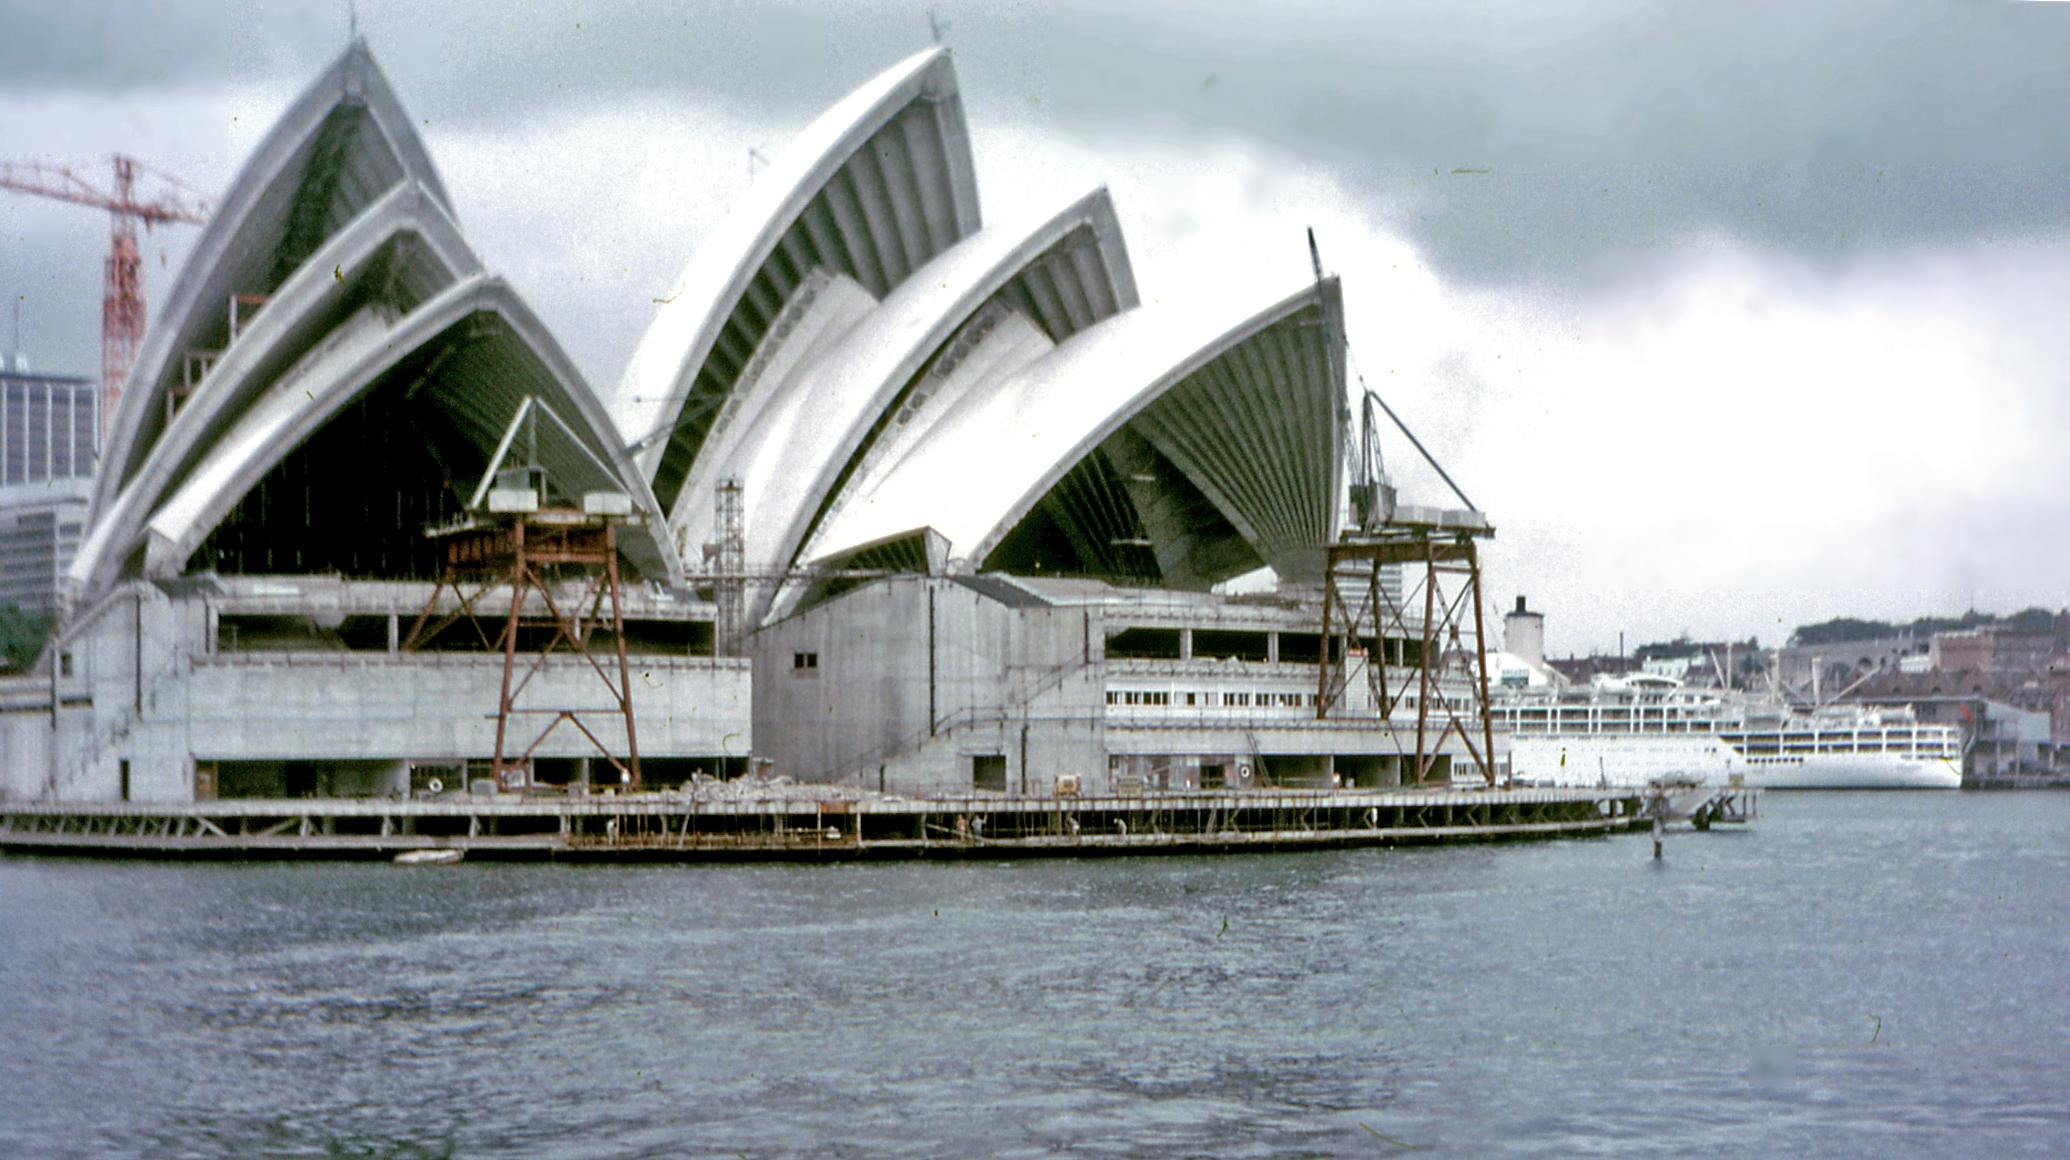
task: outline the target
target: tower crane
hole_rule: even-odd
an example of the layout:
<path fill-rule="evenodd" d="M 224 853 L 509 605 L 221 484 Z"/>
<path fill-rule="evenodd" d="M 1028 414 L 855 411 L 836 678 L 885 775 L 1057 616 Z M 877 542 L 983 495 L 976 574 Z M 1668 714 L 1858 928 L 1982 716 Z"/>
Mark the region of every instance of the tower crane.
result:
<path fill-rule="evenodd" d="M 150 172 L 165 182 L 193 192 L 179 179 L 151 170 L 132 157 L 119 154 L 112 156 L 114 181 L 111 193 L 98 187 L 68 168 L 32 161 L 0 161 L 0 188 L 107 210 L 111 220 L 111 244 L 105 267 L 103 314 L 100 425 L 104 436 L 146 329 L 147 315 L 143 292 L 137 227 L 171 223 L 205 224 L 209 206 L 203 201 L 169 193 L 150 201 L 140 200 L 135 192 L 139 173 Z"/>

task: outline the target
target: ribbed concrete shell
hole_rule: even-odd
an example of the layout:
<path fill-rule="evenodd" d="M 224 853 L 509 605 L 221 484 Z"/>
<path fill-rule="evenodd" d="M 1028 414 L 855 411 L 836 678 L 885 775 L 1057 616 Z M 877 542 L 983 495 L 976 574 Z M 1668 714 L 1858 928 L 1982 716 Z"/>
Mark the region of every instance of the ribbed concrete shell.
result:
<path fill-rule="evenodd" d="M 842 515 L 818 538 L 828 555 L 927 526 L 945 535 L 962 568 L 983 567 L 1022 521 L 1086 459 L 1119 439 L 1141 441 L 1180 474 L 1251 549 L 1251 556 L 1294 578 L 1317 574 L 1321 547 L 1333 534 L 1342 468 L 1341 351 L 1323 317 L 1341 309 L 1333 281 L 1259 304 L 1198 307 L 1165 304 L 1129 311 L 1087 330 L 1004 380 L 964 393 L 901 458 L 846 501 Z M 1240 571 L 1248 559 L 1232 555 L 1221 573 Z"/>
<path fill-rule="evenodd" d="M 552 336 L 504 281 L 477 275 L 447 289 L 398 319 L 375 308 L 365 308 L 249 404 L 182 484 L 160 504 L 147 525 L 146 571 L 155 575 L 178 575 L 201 542 L 245 495 L 295 447 L 411 357 L 438 346 L 418 388 L 436 391 L 433 401 L 487 460 L 525 396 L 538 397 L 574 428 L 581 442 L 542 442 L 539 464 L 572 498 L 587 490 L 627 491 L 647 524 L 624 531 L 620 545 L 646 576 L 680 582 L 680 570 L 662 527 L 658 506 L 617 441 L 608 417 Z"/>
<path fill-rule="evenodd" d="M 449 214 L 450 201 L 409 119 L 362 42 L 356 41 L 298 98 L 266 136 L 222 198 L 151 324 L 111 423 L 96 484 L 93 512 L 101 512 L 139 469 L 165 427 L 166 392 L 182 380 L 189 351 L 217 351 L 227 343 L 230 296 L 234 294 L 270 295 L 331 235 L 398 183 L 413 179 Z"/>
<path fill-rule="evenodd" d="M 743 385 L 743 416 L 728 421 L 708 443 L 679 500 L 674 521 L 690 545 L 711 541 L 716 535 L 711 497 L 718 482 L 729 477 L 742 481 L 748 561 L 788 565 L 907 403 L 925 370 L 944 361 L 969 323 L 997 312 L 1050 326 L 1060 339 L 1135 305 L 1136 291 L 1107 193 L 1096 189 L 1028 229 L 987 228 L 938 257 L 854 322 L 845 333 L 781 374 L 764 374 Z M 781 325 L 765 341 L 765 346 L 793 341 Z M 1034 311 L 1027 305 L 1039 296 L 1051 309 Z"/>
<path fill-rule="evenodd" d="M 862 450 L 850 459 L 801 553 L 806 558 L 822 555 L 821 544 L 845 552 L 859 542 L 836 528 L 854 497 L 871 493 L 919 447 L 934 440 L 960 438 L 956 430 L 939 427 L 964 396 L 1004 379 L 1081 331 L 1137 306 L 1139 299 L 1126 247 L 1107 191 L 1100 188 L 1049 220 L 1022 248 L 1043 245 L 997 292 L 960 322 L 952 336 L 938 347 L 879 417 Z"/>
<path fill-rule="evenodd" d="M 263 311 L 247 325 L 162 433 L 128 483 L 99 513 L 70 570 L 74 583 L 92 591 L 112 582 L 135 548 L 143 525 L 169 488 L 177 485 L 263 390 L 370 301 L 377 301 L 401 314 L 459 280 L 480 273 L 480 264 L 433 193 L 412 179 L 395 187 L 332 237 L 276 290 Z"/>
<path fill-rule="evenodd" d="M 90 598 L 136 569 L 160 578 L 179 574 L 249 493 L 349 407 L 372 427 L 334 428 L 325 452 L 296 462 L 323 465 L 294 486 L 315 485 L 324 501 L 280 515 L 239 516 L 241 543 L 269 541 L 275 530 L 298 543 L 418 543 L 423 512 L 444 519 L 470 490 L 525 397 L 538 397 L 568 426 L 542 424 L 537 457 L 559 499 L 575 500 L 591 489 L 623 492 L 646 522 L 620 537 L 628 558 L 647 578 L 679 582 L 682 572 L 660 510 L 603 405 L 546 329 L 504 282 L 486 276 L 452 220 L 448 199 L 403 111 L 362 44 L 356 43 L 286 112 L 247 163 L 182 273 L 149 338 L 111 437 L 94 518 L 67 580 L 72 596 Z M 354 449 L 369 435 L 437 465 L 409 474 Z M 231 338 L 231 294 L 262 296 Z M 357 563 L 329 562 L 321 551 L 293 557 L 302 566 L 359 573 Z M 210 354 L 196 382 L 185 364 L 200 346 Z M 434 417 L 443 451 L 414 422 Z M 315 513 L 347 511 L 345 528 Z M 366 575 L 391 576 L 379 560 Z M 404 393 L 373 398 L 384 384 Z"/>
<path fill-rule="evenodd" d="M 611 406 L 614 419 L 661 499 L 673 509 L 711 426 L 786 302 L 816 268 L 837 272 L 882 300 L 922 266 L 980 228 L 980 214 L 967 130 L 952 63 L 945 49 L 932 48 L 894 66 L 830 109 L 795 140 L 712 237 L 703 240 L 630 362 Z"/>

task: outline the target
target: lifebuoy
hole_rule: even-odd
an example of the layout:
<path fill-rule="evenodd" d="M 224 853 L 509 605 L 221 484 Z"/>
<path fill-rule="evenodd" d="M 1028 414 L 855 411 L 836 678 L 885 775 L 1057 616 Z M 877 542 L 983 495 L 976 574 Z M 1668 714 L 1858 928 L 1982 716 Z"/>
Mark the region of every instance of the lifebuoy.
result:
<path fill-rule="evenodd" d="M 441 778 L 433 777 L 426 782 L 426 790 L 431 793 L 435 794 L 443 792 L 444 788 L 444 784 Z"/>

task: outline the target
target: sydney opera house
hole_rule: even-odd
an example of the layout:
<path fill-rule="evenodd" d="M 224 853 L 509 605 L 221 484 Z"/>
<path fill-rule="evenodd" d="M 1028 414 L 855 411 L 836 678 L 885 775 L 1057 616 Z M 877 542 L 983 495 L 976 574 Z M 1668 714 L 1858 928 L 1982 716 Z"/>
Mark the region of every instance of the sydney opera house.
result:
<path fill-rule="evenodd" d="M 903 793 L 1052 791 L 1059 777 L 1132 790 L 1402 782 L 1399 724 L 1353 691 L 1335 718 L 1316 713 L 1324 548 L 1343 531 L 1347 410 L 1336 282 L 1206 288 L 1186 301 L 1144 304 L 1108 192 L 1090 189 L 1027 221 L 987 222 L 952 57 L 937 47 L 897 64 L 818 117 L 704 238 L 616 384 L 588 383 L 521 296 L 476 258 L 413 123 L 363 44 L 354 44 L 281 116 L 225 195 L 154 322 L 110 427 L 58 634 L 36 671 L 0 682 L 0 792 L 14 799 L 180 802 L 213 797 L 398 796 L 460 786 L 503 750 L 512 642 L 461 629 L 469 612 L 508 613 L 514 588 L 469 594 L 447 581 L 440 530 L 501 511 L 579 511 L 610 525 L 622 615 L 586 626 L 597 655 L 624 657 L 629 712 L 545 735 L 523 754 L 526 787 L 587 781 L 593 756 L 636 746 L 646 786 L 756 771 Z M 566 652 L 533 666 L 523 695 L 548 707 L 596 700 L 598 664 Z M 1413 640 L 1356 640 L 1359 656 L 1415 665 Z M 1264 569 L 1279 585 L 1230 596 L 1225 583 Z"/>

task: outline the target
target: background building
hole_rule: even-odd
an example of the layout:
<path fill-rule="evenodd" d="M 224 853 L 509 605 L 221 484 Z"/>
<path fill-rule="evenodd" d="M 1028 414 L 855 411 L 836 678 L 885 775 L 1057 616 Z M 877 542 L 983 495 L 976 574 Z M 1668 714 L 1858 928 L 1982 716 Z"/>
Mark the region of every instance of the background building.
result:
<path fill-rule="evenodd" d="M 85 378 L 32 373 L 11 357 L 0 371 L 0 604 L 33 613 L 48 613 L 56 607 L 61 576 L 76 551 L 84 528 L 96 461 L 98 425 L 97 388 Z"/>

